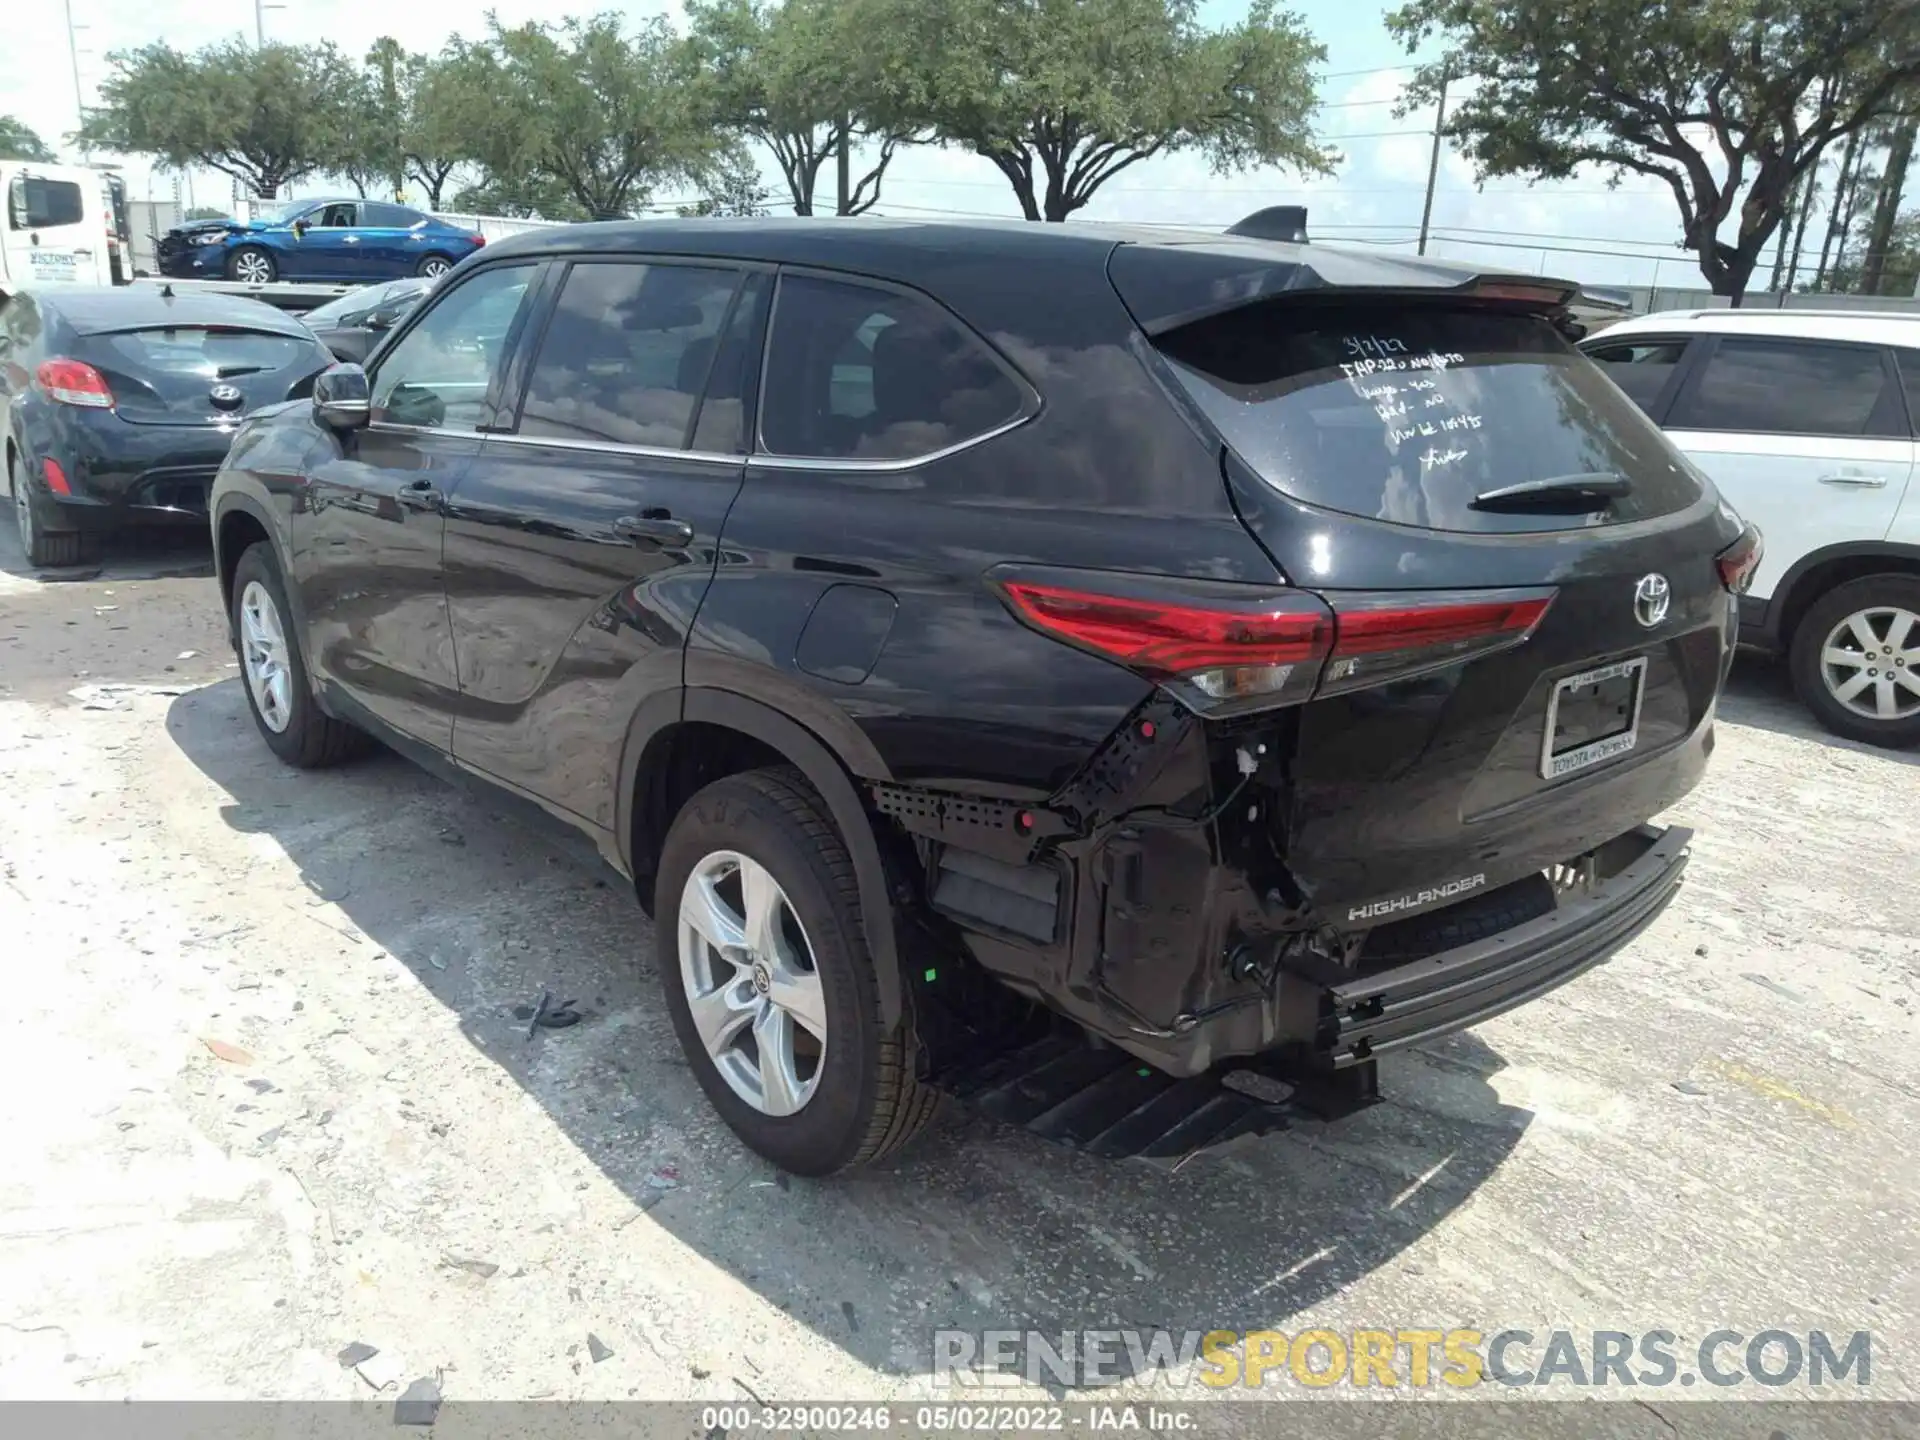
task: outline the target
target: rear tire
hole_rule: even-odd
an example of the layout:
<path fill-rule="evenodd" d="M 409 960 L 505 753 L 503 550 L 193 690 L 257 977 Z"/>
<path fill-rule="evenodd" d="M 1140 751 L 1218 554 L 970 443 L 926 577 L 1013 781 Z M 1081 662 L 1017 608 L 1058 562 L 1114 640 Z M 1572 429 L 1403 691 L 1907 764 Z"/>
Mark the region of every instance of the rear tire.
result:
<path fill-rule="evenodd" d="M 1920 743 L 1920 624 L 1920 576 L 1892 573 L 1868 576 L 1839 585 L 1815 601 L 1795 627 L 1789 654 L 1789 669 L 1799 697 L 1825 729 L 1844 737 L 1880 747 L 1905 748 Z"/>
<path fill-rule="evenodd" d="M 866 944 L 853 863 L 825 804 L 797 770 L 780 767 L 721 778 L 696 794 L 674 819 L 662 848 L 655 891 L 655 953 L 674 1027 L 698 1081 L 723 1119 L 751 1149 L 792 1174 L 822 1176 L 867 1164 L 900 1148 L 932 1118 L 939 1096 L 915 1078 L 912 1036 L 907 1024 L 883 1025 L 874 963 Z M 743 942 L 720 949 L 692 921 L 718 912 L 724 906 L 723 923 Z M 771 900 L 768 923 L 756 926 L 748 878 Z M 689 983 L 695 984 L 708 1034 L 728 1036 L 710 1046 L 694 1018 Z M 768 1080 L 768 1056 L 794 1056 L 781 1081 Z M 810 1010 L 825 1032 L 817 1037 L 794 1016 Z M 804 997 L 792 1011 L 778 998 L 784 994 Z M 711 918 L 700 919 L 706 932 L 719 928 Z"/>
<path fill-rule="evenodd" d="M 83 532 L 47 532 L 42 527 L 33 505 L 30 486 L 19 457 L 9 455 L 7 468 L 8 488 L 21 547 L 29 564 L 36 568 L 54 568 L 78 565 L 92 558 L 97 550 L 97 537 Z"/>
<path fill-rule="evenodd" d="M 324 768 L 367 751 L 372 743 L 364 733 L 322 711 L 312 693 L 278 566 L 270 544 L 258 541 L 242 554 L 235 568 L 231 600 L 231 622 L 249 710 L 265 743 L 283 762 L 300 769 Z M 270 668 L 262 663 L 268 652 L 273 656 Z"/>
<path fill-rule="evenodd" d="M 277 263 L 270 251 L 261 246 L 248 245 L 236 249 L 227 259 L 225 269 L 228 279 L 250 283 L 272 283 L 278 279 Z"/>
<path fill-rule="evenodd" d="M 422 258 L 416 268 L 416 274 L 423 277 L 436 278 L 443 275 L 452 268 L 453 262 L 447 255 L 431 254 Z"/>

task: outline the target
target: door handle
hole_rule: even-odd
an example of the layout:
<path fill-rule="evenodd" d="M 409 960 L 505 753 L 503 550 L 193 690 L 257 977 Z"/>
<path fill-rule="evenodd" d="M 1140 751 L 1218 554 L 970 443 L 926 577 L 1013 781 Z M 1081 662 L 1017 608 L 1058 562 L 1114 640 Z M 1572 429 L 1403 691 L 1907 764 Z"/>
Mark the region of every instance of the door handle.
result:
<path fill-rule="evenodd" d="M 442 493 L 431 481 L 422 479 L 410 483 L 399 491 L 396 498 L 401 505 L 414 510 L 428 510 L 437 508 L 442 498 Z"/>
<path fill-rule="evenodd" d="M 618 517 L 612 524 L 614 534 L 631 541 L 648 540 L 668 547 L 683 547 L 692 543 L 694 533 L 692 526 L 685 521 L 674 520 L 666 511 L 650 511 L 643 514 Z"/>
<path fill-rule="evenodd" d="M 1888 483 L 1885 476 L 1851 472 L 1843 472 L 1819 477 L 1819 484 L 1856 488 L 1884 488 Z"/>

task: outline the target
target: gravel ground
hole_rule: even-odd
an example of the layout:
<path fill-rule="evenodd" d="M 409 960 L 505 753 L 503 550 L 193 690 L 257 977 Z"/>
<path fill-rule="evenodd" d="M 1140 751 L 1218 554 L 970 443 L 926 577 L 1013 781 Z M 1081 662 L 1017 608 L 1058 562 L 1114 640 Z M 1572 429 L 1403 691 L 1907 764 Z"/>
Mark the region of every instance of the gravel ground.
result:
<path fill-rule="evenodd" d="M 1770 663 L 1742 658 L 1709 780 L 1670 817 L 1699 830 L 1689 883 L 1660 921 L 1610 964 L 1518 1012 L 1382 1065 L 1387 1103 L 1339 1126 L 1307 1128 L 1165 1170 L 1092 1162 L 955 1110 L 891 1167 L 826 1184 L 783 1179 L 740 1148 L 711 1115 L 672 1041 L 638 908 L 591 856 L 497 818 L 486 803 L 385 756 L 319 775 L 286 770 L 256 740 L 223 636 L 203 550 L 120 551 L 92 577 L 45 584 L 0 550 L 0 938 L 11 986 L 0 1014 L 0 1397 L 354 1397 L 434 1374 L 450 1398 L 906 1398 L 930 1393 L 931 1329 L 1103 1326 L 1674 1330 L 1685 1348 L 1713 1330 L 1874 1331 L 1872 1396 L 1914 1399 L 1920 1068 L 1916 1016 L 1919 757 L 1857 748 L 1817 733 Z M 527 1013 L 545 990 L 590 1012 L 582 1025 L 528 1037 Z M 356 1341 L 381 1352 L 355 1371 L 335 1357 Z"/>

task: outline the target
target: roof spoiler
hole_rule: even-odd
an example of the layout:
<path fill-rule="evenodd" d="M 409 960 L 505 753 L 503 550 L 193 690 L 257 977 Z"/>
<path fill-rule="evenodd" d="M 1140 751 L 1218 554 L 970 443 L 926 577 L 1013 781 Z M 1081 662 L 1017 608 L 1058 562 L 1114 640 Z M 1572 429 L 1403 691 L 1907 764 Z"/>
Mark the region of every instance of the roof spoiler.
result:
<path fill-rule="evenodd" d="M 1284 205 L 1264 208 L 1242 219 L 1225 232 L 1230 235 L 1265 240 L 1304 244 L 1309 243 L 1307 231 L 1307 210 L 1305 206 Z"/>

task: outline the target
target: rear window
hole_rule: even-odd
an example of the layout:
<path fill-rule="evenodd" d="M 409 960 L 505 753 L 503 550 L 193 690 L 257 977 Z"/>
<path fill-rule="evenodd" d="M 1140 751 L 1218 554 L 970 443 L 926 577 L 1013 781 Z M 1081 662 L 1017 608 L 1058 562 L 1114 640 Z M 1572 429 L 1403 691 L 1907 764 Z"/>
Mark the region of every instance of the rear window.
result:
<path fill-rule="evenodd" d="M 1683 509 L 1702 493 L 1694 474 L 1640 410 L 1542 319 L 1519 315 L 1387 304 L 1328 307 L 1291 302 L 1246 307 L 1172 331 L 1157 341 L 1196 403 L 1244 460 L 1271 485 L 1303 502 L 1395 523 L 1452 531 L 1538 531 L 1649 518 Z M 1601 514 L 1504 513 L 1472 509 L 1476 495 L 1516 485 L 1596 472 L 1624 474 L 1634 489 Z"/>
<path fill-rule="evenodd" d="M 82 192 L 79 184 L 25 175 L 14 177 L 8 189 L 8 209 L 11 228 L 21 230 L 48 228 L 78 224 L 83 221 Z"/>
<path fill-rule="evenodd" d="M 182 327 L 131 331 L 96 337 L 96 343 L 105 345 L 113 357 L 112 363 L 138 374 L 189 374 L 218 378 L 288 368 L 312 357 L 315 341 L 261 332 Z"/>

